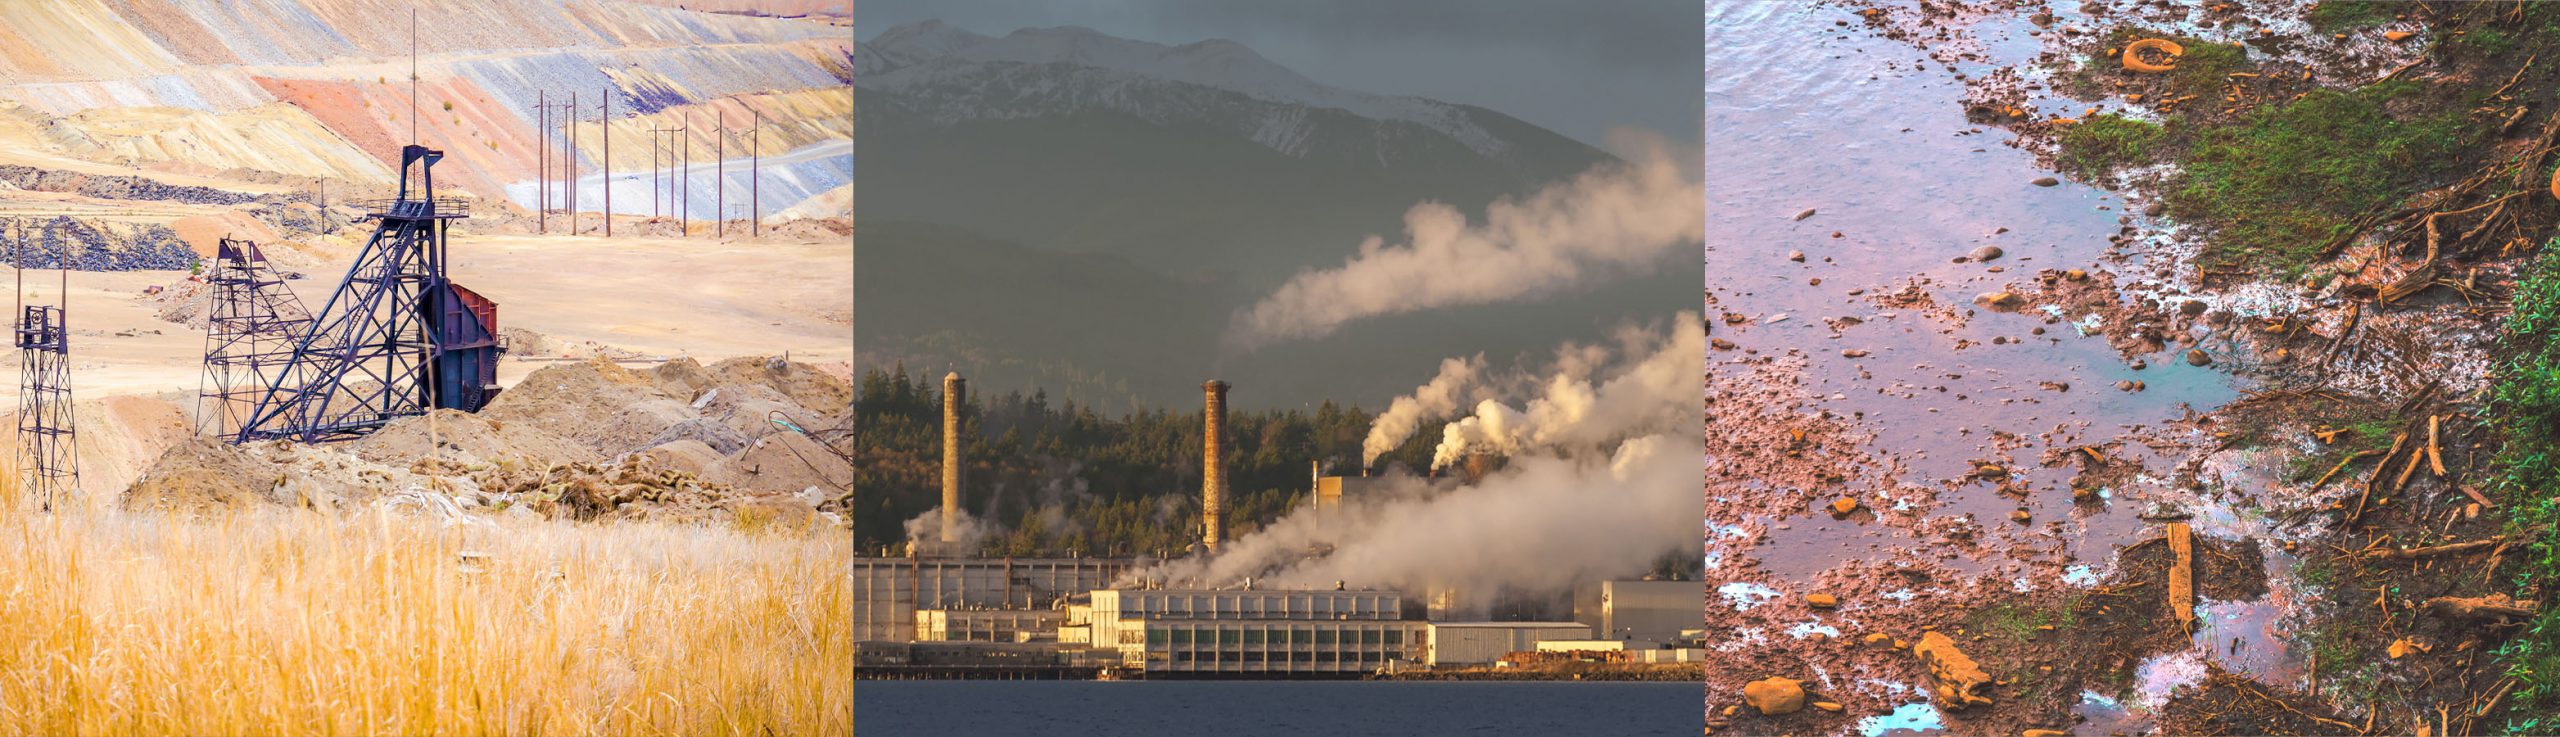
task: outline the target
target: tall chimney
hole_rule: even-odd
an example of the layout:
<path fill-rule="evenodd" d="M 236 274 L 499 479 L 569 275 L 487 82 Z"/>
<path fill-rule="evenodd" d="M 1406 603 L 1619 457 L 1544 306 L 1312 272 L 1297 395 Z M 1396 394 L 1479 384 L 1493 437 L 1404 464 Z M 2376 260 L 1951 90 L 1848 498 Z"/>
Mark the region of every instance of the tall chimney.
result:
<path fill-rule="evenodd" d="M 1226 393 L 1231 385 L 1214 379 L 1204 383 L 1205 402 L 1203 488 L 1203 543 L 1206 552 L 1215 553 L 1222 542 L 1225 505 L 1225 486 L 1222 453 Z"/>
<path fill-rule="evenodd" d="M 960 412 L 965 400 L 965 380 L 955 371 L 946 375 L 943 390 L 943 442 L 941 480 L 940 541 L 947 543 L 956 542 L 963 467 Z"/>

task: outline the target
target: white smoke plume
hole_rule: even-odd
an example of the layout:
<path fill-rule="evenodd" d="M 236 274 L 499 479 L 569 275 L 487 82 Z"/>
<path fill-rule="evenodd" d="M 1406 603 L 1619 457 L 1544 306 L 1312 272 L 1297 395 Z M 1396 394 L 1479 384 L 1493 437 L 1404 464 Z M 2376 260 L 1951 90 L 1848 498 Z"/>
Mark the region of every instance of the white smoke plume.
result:
<path fill-rule="evenodd" d="M 1565 591 L 1578 581 L 1637 576 L 1666 553 L 1697 550 L 1703 449 L 1700 433 L 1692 430 L 1631 438 L 1606 456 L 1571 458 L 1543 455 L 1520 458 L 1472 486 L 1456 486 L 1398 473 L 1327 511 L 1304 506 L 1261 530 L 1231 542 L 1215 557 L 1181 559 L 1131 577 L 1168 586 L 1232 587 L 1250 576 L 1272 588 L 1328 588 L 1338 581 L 1354 587 L 1387 587 L 1415 596 L 1445 589 L 1454 591 L 1458 611 L 1481 613 L 1503 592 L 1552 593 Z"/>
<path fill-rule="evenodd" d="M 937 506 L 904 523 L 904 528 L 910 547 L 916 554 L 932 556 L 950 556 L 975 555 L 986 539 L 999 532 L 992 524 L 984 522 L 964 509 L 958 514 L 955 541 L 947 543 L 940 541 L 940 507 Z"/>
<path fill-rule="evenodd" d="M 1444 359 L 1436 376 L 1409 395 L 1397 397 L 1375 420 L 1363 443 L 1363 467 L 1373 464 L 1377 458 L 1401 445 L 1427 422 L 1444 418 L 1461 411 L 1472 394 L 1479 394 L 1484 388 L 1476 382 L 1486 368 L 1483 354 L 1470 357 Z"/>
<path fill-rule="evenodd" d="M 1455 592 L 1460 611 L 1481 613 L 1500 594 L 1563 592 L 1582 580 L 1640 575 L 1665 553 L 1697 550 L 1703 464 L 1701 385 L 1705 345 L 1697 313 L 1683 311 L 1670 325 L 1620 330 L 1614 345 L 1600 351 L 1573 345 L 1559 352 L 1555 372 L 1526 411 L 1487 399 L 1469 419 L 1506 439 L 1509 464 L 1468 485 L 1398 473 L 1381 476 L 1331 509 L 1300 508 L 1255 532 L 1231 541 L 1215 556 L 1182 559 L 1131 574 L 1123 584 L 1226 587 L 1251 579 L 1278 588 L 1328 588 L 1338 581 L 1351 586 L 1392 588 L 1417 597 L 1445 589 Z M 1445 362 L 1441 376 L 1472 375 L 1468 386 L 1505 386 L 1477 366 L 1456 372 Z"/>
<path fill-rule="evenodd" d="M 1658 432 L 1686 419 L 1692 431 L 1702 428 L 1703 409 L 1698 398 L 1706 345 L 1699 314 L 1683 311 L 1665 329 L 1628 327 L 1618 331 L 1615 354 L 1623 359 L 1613 372 L 1604 367 L 1599 353 L 1569 349 L 1560 352 L 1558 371 L 1543 383 L 1543 392 L 1517 408 L 1492 398 L 1478 403 L 1474 414 L 1447 425 L 1431 466 L 1436 471 L 1477 452 L 1511 455 L 1542 448 L 1566 453 L 1605 446 L 1635 435 Z M 1663 401 L 1667 396 L 1689 396 L 1693 400 L 1682 405 Z M 1606 370 L 1605 378 L 1593 379 Z"/>
<path fill-rule="evenodd" d="M 1488 207 L 1483 222 L 1473 223 L 1456 208 L 1435 201 L 1414 205 L 1405 215 L 1406 242 L 1390 245 L 1377 235 L 1366 239 L 1340 269 L 1303 272 L 1234 317 L 1226 339 L 1229 350 L 1244 353 L 1279 341 L 1323 337 L 1356 320 L 1447 307 L 1497 303 L 1550 293 L 1614 274 L 1631 273 L 1654 266 L 1673 253 L 1695 253 L 1703 239 L 1705 196 L 1695 157 L 1674 156 L 1664 146 L 1635 161 L 1608 163 L 1522 198 L 1497 201 Z"/>

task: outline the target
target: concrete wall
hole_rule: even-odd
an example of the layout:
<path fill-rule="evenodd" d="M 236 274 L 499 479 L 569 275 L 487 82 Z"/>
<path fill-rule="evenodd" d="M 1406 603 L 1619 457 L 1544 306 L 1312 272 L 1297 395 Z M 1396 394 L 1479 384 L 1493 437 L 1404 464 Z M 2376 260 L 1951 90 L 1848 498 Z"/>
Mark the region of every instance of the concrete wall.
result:
<path fill-rule="evenodd" d="M 1491 663 L 1512 652 L 1538 650 L 1538 643 L 1545 640 L 1581 640 L 1591 637 L 1591 627 L 1577 622 L 1503 622 L 1499 623 L 1433 623 L 1427 629 L 1428 641 L 1424 661 L 1427 665 Z"/>

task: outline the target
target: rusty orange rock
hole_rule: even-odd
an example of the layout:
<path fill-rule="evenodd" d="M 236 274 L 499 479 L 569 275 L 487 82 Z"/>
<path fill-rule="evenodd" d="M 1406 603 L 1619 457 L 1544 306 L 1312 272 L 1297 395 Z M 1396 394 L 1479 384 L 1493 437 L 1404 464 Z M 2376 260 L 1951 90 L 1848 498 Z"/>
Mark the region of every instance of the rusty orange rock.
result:
<path fill-rule="evenodd" d="M 2174 70 L 2176 59 L 2183 55 L 2183 47 L 2175 42 L 2158 38 L 2149 38 L 2135 41 L 2125 46 L 2121 59 L 2124 67 L 2134 72 L 2155 74 Z M 2142 59 L 2140 53 L 2145 50 L 2156 51 L 2168 57 L 2169 62 L 2165 64 L 2156 64 Z"/>

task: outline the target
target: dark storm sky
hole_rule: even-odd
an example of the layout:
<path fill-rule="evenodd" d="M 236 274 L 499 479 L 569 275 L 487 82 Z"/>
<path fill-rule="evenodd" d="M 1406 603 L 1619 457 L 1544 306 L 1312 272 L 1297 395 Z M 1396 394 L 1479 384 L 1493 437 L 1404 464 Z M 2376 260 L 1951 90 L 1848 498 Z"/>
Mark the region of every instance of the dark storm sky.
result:
<path fill-rule="evenodd" d="M 1000 36 L 1022 27 L 1083 26 L 1116 36 L 1172 44 L 1222 37 L 1242 43 L 1274 61 L 1327 85 L 1376 93 L 1415 95 L 1494 109 L 1596 145 L 1609 148 L 1608 131 L 1621 127 L 1642 128 L 1690 145 L 1701 139 L 1703 32 L 1698 4 L 1662 0 L 868 0 L 857 7 L 857 34 L 864 40 L 894 26 L 933 17 L 985 35 Z"/>

